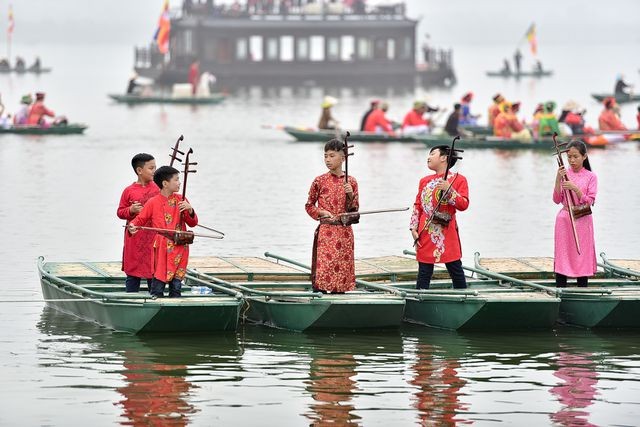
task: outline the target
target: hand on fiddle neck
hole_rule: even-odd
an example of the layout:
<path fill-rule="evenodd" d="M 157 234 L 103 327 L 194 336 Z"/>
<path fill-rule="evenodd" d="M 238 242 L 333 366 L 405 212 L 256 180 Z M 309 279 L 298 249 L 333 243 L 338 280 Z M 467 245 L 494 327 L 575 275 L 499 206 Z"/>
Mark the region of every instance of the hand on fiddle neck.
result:
<path fill-rule="evenodd" d="M 183 200 L 178 203 L 179 210 L 181 213 L 185 211 L 186 211 L 191 215 L 193 216 L 193 209 L 191 205 L 185 200 Z"/>

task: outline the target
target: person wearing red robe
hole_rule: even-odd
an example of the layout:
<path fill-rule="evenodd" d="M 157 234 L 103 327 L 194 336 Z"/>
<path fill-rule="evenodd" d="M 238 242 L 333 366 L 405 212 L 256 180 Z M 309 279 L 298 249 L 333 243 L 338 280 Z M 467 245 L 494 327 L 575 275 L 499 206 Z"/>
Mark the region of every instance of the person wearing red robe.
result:
<path fill-rule="evenodd" d="M 314 290 L 323 292 L 336 293 L 343 293 L 355 289 L 354 237 L 352 227 L 341 215 L 347 212 L 356 212 L 359 208 L 359 201 L 358 184 L 354 177 L 348 175 L 348 182 L 345 182 L 345 175 L 341 168 L 344 161 L 343 142 L 333 138 L 325 146 L 325 164 L 330 171 L 315 178 L 310 188 L 305 208 L 308 215 L 321 222 L 315 231 L 312 260 L 312 270 L 311 279 Z"/>
<path fill-rule="evenodd" d="M 640 105 L 638 108 L 638 112 L 636 117 L 638 126 L 638 130 L 640 130 Z"/>
<path fill-rule="evenodd" d="M 194 95 L 195 96 L 200 75 L 199 65 L 199 61 L 195 59 L 190 66 L 188 74 L 188 81 L 192 86 L 192 95 Z"/>
<path fill-rule="evenodd" d="M 488 112 L 488 124 L 489 128 L 494 126 L 494 122 L 496 118 L 500 113 L 500 105 L 505 101 L 504 97 L 500 94 L 496 94 L 493 98 L 494 103 L 489 107 Z"/>
<path fill-rule="evenodd" d="M 36 95 L 36 101 L 32 105 L 29 111 L 27 122 L 28 125 L 35 125 L 46 126 L 47 124 L 44 119 L 44 116 L 55 117 L 54 112 L 48 109 L 44 104 L 45 93 L 39 92 Z"/>
<path fill-rule="evenodd" d="M 372 111 L 367 118 L 364 130 L 365 132 L 384 133 L 391 135 L 395 135 L 391 122 L 386 118 L 386 112 L 385 103 L 383 103 L 380 108 Z"/>
<path fill-rule="evenodd" d="M 412 109 L 404 117 L 402 125 L 402 130 L 404 134 L 428 133 L 431 125 L 431 122 L 423 117 L 427 110 L 427 106 L 425 102 L 419 101 L 415 101 Z"/>
<path fill-rule="evenodd" d="M 154 232 L 143 230 L 132 236 L 125 228 L 122 262 L 122 270 L 126 273 L 125 287 L 127 292 L 139 292 L 140 284 L 142 278 L 146 279 L 150 290 L 153 273 L 153 248 Z M 127 224 L 137 216 L 148 200 L 159 193 L 159 188 L 153 181 L 153 176 L 156 169 L 156 162 L 152 155 L 145 153 L 139 153 L 134 156 L 131 162 L 133 169 L 138 177 L 137 181 L 126 187 L 122 193 L 116 215 L 121 219 L 126 220 Z M 143 225 L 151 226 L 151 223 Z"/>
<path fill-rule="evenodd" d="M 185 223 L 191 227 L 195 227 L 198 223 L 198 218 L 192 206 L 178 192 L 180 188 L 179 171 L 169 166 L 162 166 L 154 173 L 154 181 L 160 189 L 160 193 L 148 200 L 141 212 L 129 224 L 129 232 L 134 234 L 140 231 L 138 227 L 143 226 L 150 221 L 153 228 L 167 229 L 169 236 L 173 235 L 173 231 L 186 231 Z M 165 285 L 169 283 L 169 297 L 181 297 L 182 280 L 186 273 L 189 250 L 188 244 L 177 244 L 171 239 L 157 232 L 153 242 L 154 273 L 150 292 L 153 297 L 160 298 L 164 296 Z"/>
<path fill-rule="evenodd" d="M 609 97 L 604 100 L 604 109 L 601 113 L 598 120 L 600 129 L 605 131 L 608 130 L 623 130 L 621 131 L 627 130 L 626 126 L 622 123 L 615 111 L 614 108 L 616 105 L 615 98 Z"/>
<path fill-rule="evenodd" d="M 456 211 L 463 211 L 467 209 L 469 204 L 468 185 L 466 178 L 458 173 L 450 173 L 446 181 L 443 179 L 449 156 L 449 147 L 445 145 L 433 147 L 430 151 L 427 161 L 428 168 L 436 173 L 425 177 L 420 180 L 419 186 L 410 223 L 410 230 L 416 243 L 416 258 L 419 264 L 417 284 L 417 289 L 428 289 L 433 272 L 434 263 L 444 263 L 451 277 L 454 288 L 466 288 L 466 281 L 461 261 L 461 248 L 456 217 Z M 437 210 L 433 220 L 428 224 L 429 219 L 436 208 Z M 455 165 L 457 159 L 453 158 L 451 162 L 451 166 Z M 439 199 L 443 201 L 438 208 Z"/>

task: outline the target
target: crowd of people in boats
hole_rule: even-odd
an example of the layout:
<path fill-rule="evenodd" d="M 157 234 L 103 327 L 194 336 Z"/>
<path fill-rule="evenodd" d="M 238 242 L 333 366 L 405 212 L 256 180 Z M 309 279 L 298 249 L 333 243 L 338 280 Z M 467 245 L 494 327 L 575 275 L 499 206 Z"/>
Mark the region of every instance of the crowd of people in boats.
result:
<path fill-rule="evenodd" d="M 249 0 L 242 2 L 237 0 L 230 4 L 215 4 L 213 0 L 200 1 L 196 0 L 184 0 L 182 7 L 183 15 L 201 15 L 222 18 L 231 18 L 246 17 L 254 15 L 273 15 L 306 14 L 310 15 L 329 14 L 345 14 L 362 15 L 368 13 L 390 15 L 405 15 L 406 5 L 402 2 L 391 4 L 376 5 L 369 7 L 366 0 L 332 0 L 328 1 L 312 0 Z"/>
<path fill-rule="evenodd" d="M 20 104 L 17 110 L 12 114 L 7 112 L 0 96 L 0 128 L 7 129 L 14 127 L 29 126 L 36 126 L 46 128 L 53 126 L 58 126 L 68 124 L 66 117 L 62 116 L 56 116 L 52 110 L 45 106 L 45 93 L 41 92 L 36 92 L 34 97 L 30 93 L 22 96 L 20 100 Z M 53 119 L 47 121 L 47 116 Z"/>
<path fill-rule="evenodd" d="M 33 71 L 37 72 L 42 70 L 41 61 L 39 57 L 36 57 L 33 63 L 27 68 L 26 61 L 21 57 L 17 55 L 14 67 L 12 69 L 9 59 L 5 58 L 0 59 L 0 71 L 13 71 L 20 72 Z"/>
<path fill-rule="evenodd" d="M 487 119 L 488 131 L 496 137 L 525 141 L 531 141 L 551 136 L 554 132 L 564 136 L 579 135 L 585 137 L 606 138 L 606 131 L 618 132 L 630 130 L 621 120 L 619 106 L 614 97 L 605 98 L 603 108 L 598 118 L 598 130 L 588 125 L 585 120 L 586 110 L 574 101 L 567 101 L 558 113 L 556 102 L 552 100 L 537 104 L 529 122 L 521 116 L 521 102 L 509 102 L 502 94 L 498 93 L 493 98 L 493 102 L 488 109 Z M 444 113 L 447 109 L 429 105 L 426 101 L 417 100 L 401 121 L 395 121 L 388 116 L 389 104 L 379 99 L 374 99 L 362 117 L 360 131 L 387 135 L 391 136 L 428 134 L 437 132 L 436 128 L 439 115 Z M 478 120 L 482 115 L 472 113 L 471 105 L 474 96 L 472 92 L 467 92 L 460 100 L 453 105 L 453 110 L 448 116 L 442 131 L 451 136 L 473 136 L 471 132 L 464 128 L 475 128 L 479 126 Z M 332 130 L 340 127 L 339 121 L 333 116 L 332 107 L 337 103 L 337 99 L 328 96 L 323 99 L 321 116 L 318 125 L 319 129 Z M 640 131 L 640 107 L 638 107 L 637 126 Z"/>

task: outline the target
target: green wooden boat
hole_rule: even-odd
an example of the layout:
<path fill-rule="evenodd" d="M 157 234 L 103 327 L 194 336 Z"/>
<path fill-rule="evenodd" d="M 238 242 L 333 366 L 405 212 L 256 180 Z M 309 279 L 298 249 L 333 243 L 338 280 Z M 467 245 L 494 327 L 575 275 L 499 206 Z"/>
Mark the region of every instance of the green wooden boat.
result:
<path fill-rule="evenodd" d="M 22 74 L 29 73 L 36 74 L 49 73 L 53 69 L 46 67 L 35 68 L 33 67 L 29 67 L 20 69 L 12 68 L 0 68 L 0 74 L 7 74 L 11 73 Z"/>
<path fill-rule="evenodd" d="M 461 125 L 460 128 L 466 131 L 471 132 L 474 136 L 477 135 L 493 135 L 493 127 L 489 126 L 479 125 Z"/>
<path fill-rule="evenodd" d="M 507 139 L 490 135 L 477 135 L 472 137 L 462 137 L 456 143 L 456 147 L 467 149 L 493 149 L 514 150 L 519 149 L 542 150 L 554 150 L 554 141 L 550 138 L 537 139 L 529 142 L 513 139 Z M 420 136 L 414 136 L 414 140 L 422 142 L 428 146 L 447 145 L 451 143 L 451 137 L 447 135 L 422 135 Z M 593 145 L 586 143 L 590 148 L 605 148 L 607 145 Z"/>
<path fill-rule="evenodd" d="M 516 276 L 544 287 L 548 292 L 555 292 L 561 298 L 560 311 L 560 320 L 565 323 L 573 325 L 591 328 L 640 328 L 640 318 L 637 314 L 640 310 L 640 282 L 623 278 L 610 277 L 607 270 L 600 271 L 594 278 L 590 279 L 588 288 L 569 287 L 565 288 L 555 288 L 553 268 L 553 258 L 547 257 L 521 258 L 482 258 L 476 253 L 475 262 L 480 274 L 492 275 L 497 272 L 510 277 Z"/>
<path fill-rule="evenodd" d="M 226 96 L 222 94 L 214 94 L 205 97 L 196 96 L 178 97 L 174 97 L 159 95 L 143 96 L 145 95 L 108 94 L 109 97 L 119 103 L 134 104 L 159 103 L 176 104 L 201 105 L 206 104 L 218 104 L 224 101 Z"/>
<path fill-rule="evenodd" d="M 615 98 L 615 99 L 618 104 L 623 103 L 635 102 L 640 101 L 640 94 L 624 95 L 620 95 L 614 96 L 614 94 L 594 93 L 590 95 L 596 100 L 600 102 L 603 102 L 605 98 L 611 97 Z"/>
<path fill-rule="evenodd" d="M 514 78 L 518 79 L 522 77 L 531 77 L 535 78 L 548 77 L 553 75 L 553 71 L 548 70 L 532 71 L 526 71 L 514 72 L 501 70 L 499 71 L 487 71 L 486 74 L 489 77 L 493 77 Z"/>
<path fill-rule="evenodd" d="M 551 292 L 536 284 L 496 274 L 486 278 L 467 277 L 467 289 L 453 289 L 447 271 L 440 268 L 440 274 L 435 274 L 429 290 L 415 290 L 417 263 L 416 259 L 404 257 L 407 269 L 414 272 L 413 281 L 390 283 L 394 286 L 407 292 L 404 319 L 409 322 L 437 328 L 456 330 L 482 330 L 486 331 L 503 330 L 547 329 L 554 326 L 558 318 L 560 303 L 560 299 Z M 478 272 L 476 268 L 464 266 L 465 270 L 474 273 Z M 415 251 L 404 251 L 405 254 L 415 256 Z"/>
<path fill-rule="evenodd" d="M 336 137 L 343 138 L 345 133 L 344 131 L 315 129 L 296 127 L 286 126 L 282 128 L 285 132 L 294 137 L 297 141 L 304 142 L 326 142 L 331 139 Z M 366 142 L 370 143 L 383 142 L 402 142 L 407 143 L 416 142 L 416 139 L 411 136 L 391 136 L 386 134 L 382 134 L 370 132 L 354 131 L 350 131 L 349 141 L 356 142 Z"/>
<path fill-rule="evenodd" d="M 207 261 L 203 260 L 190 264 L 189 278 L 194 278 L 243 293 L 245 300 L 244 315 L 248 321 L 276 328 L 297 331 L 307 331 L 319 329 L 368 329 L 397 327 L 401 324 L 405 301 L 401 291 L 376 284 L 360 286 L 356 291 L 343 294 L 323 294 L 312 291 L 307 266 L 267 252 L 266 256 L 287 262 L 290 266 L 260 258 L 247 257 L 241 258 L 220 258 Z M 226 266 L 218 262 L 221 260 L 230 263 Z"/>
<path fill-rule="evenodd" d="M 607 273 L 613 277 L 617 276 L 629 278 L 635 280 L 640 280 L 640 260 L 618 259 L 613 261 L 609 259 L 603 251 L 600 255 L 603 261 L 600 265 Z"/>
<path fill-rule="evenodd" d="M 115 330 L 136 333 L 161 332 L 178 332 L 185 333 L 233 330 L 237 328 L 243 295 L 225 288 L 191 279 L 191 283 L 198 282 L 199 286 L 209 286 L 215 291 L 210 294 L 191 294 L 189 285 L 183 288 L 183 297 L 154 299 L 146 292 L 134 293 L 124 293 L 124 275 L 120 268 L 120 262 L 95 263 L 80 262 L 66 263 L 45 263 L 42 256 L 38 261 L 38 268 L 43 295 L 47 304 L 61 311 Z"/>
<path fill-rule="evenodd" d="M 78 134 L 82 134 L 88 126 L 84 124 L 76 123 L 72 123 L 65 125 L 53 125 L 49 127 L 33 126 L 13 126 L 9 128 L 0 128 L 0 134 L 10 134 L 33 135 L 57 135 Z"/>

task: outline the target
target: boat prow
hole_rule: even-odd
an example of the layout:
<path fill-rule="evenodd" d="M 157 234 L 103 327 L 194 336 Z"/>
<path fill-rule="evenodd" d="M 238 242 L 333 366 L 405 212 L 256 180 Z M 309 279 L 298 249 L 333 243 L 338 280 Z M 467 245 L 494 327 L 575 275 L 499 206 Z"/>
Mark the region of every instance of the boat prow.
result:
<path fill-rule="evenodd" d="M 108 94 L 109 97 L 119 103 L 132 104 L 147 104 L 151 103 L 166 104 L 178 104 L 197 105 L 218 104 L 224 101 L 226 97 L 224 94 L 218 93 L 207 96 L 187 96 L 175 97 L 159 95 L 150 95 L 114 94 Z"/>

